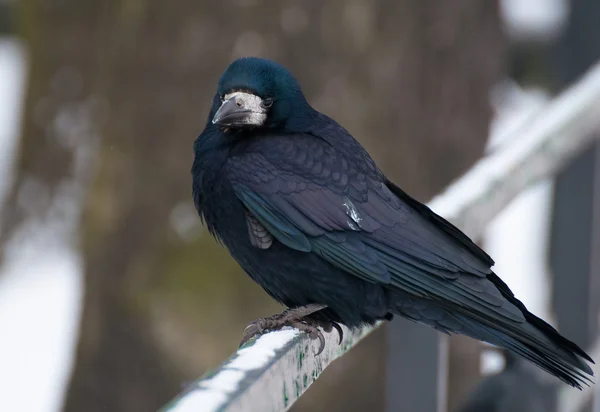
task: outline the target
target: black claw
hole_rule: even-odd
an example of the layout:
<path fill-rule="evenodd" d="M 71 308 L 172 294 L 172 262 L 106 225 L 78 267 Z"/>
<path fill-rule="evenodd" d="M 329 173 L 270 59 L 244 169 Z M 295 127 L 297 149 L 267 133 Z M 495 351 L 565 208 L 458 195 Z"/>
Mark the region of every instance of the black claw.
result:
<path fill-rule="evenodd" d="M 240 343 L 239 347 L 241 347 L 246 343 L 253 337 L 262 333 L 263 331 L 261 327 L 256 323 L 251 323 L 253 324 L 250 324 L 245 328 L 243 333 L 243 337 Z"/>
<path fill-rule="evenodd" d="M 316 336 L 314 337 L 311 336 L 312 339 L 319 338 L 319 349 L 315 355 L 317 355 L 317 356 L 321 354 L 325 348 L 325 335 L 324 337 L 320 330 L 315 328 L 316 332 Z"/>
<path fill-rule="evenodd" d="M 332 327 L 337 331 L 339 336 L 339 340 L 338 345 L 341 345 L 343 338 L 343 331 L 339 324 L 335 322 L 332 322 Z"/>
<path fill-rule="evenodd" d="M 325 339 L 323 335 L 319 330 L 317 336 L 320 342 L 320 346 L 318 351 L 316 353 L 317 356 L 321 354 L 323 351 L 325 347 Z"/>

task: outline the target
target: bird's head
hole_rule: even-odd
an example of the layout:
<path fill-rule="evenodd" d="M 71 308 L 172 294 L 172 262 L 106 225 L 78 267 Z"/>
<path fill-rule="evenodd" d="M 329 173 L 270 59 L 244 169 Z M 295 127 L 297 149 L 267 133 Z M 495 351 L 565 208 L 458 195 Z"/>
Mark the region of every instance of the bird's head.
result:
<path fill-rule="evenodd" d="M 228 129 L 250 129 L 262 127 L 273 128 L 283 126 L 294 116 L 294 112 L 308 106 L 297 81 L 291 73 L 284 67 L 277 63 L 266 59 L 253 57 L 244 57 L 236 60 L 226 69 L 219 82 L 217 92 L 214 98 L 209 121 Z"/>

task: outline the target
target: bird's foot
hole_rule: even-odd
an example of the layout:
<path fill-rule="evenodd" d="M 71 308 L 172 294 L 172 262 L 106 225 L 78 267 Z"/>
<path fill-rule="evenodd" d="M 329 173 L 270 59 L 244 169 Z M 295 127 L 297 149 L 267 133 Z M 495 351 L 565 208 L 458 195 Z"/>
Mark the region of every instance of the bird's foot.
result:
<path fill-rule="evenodd" d="M 338 333 L 339 339 L 338 344 L 339 346 L 342 342 L 343 338 L 343 331 L 341 327 L 337 322 L 329 321 L 317 321 L 310 319 L 307 321 L 311 322 L 315 322 L 316 326 L 320 326 L 326 333 L 330 333 L 335 329 Z"/>
<path fill-rule="evenodd" d="M 326 308 L 326 305 L 316 304 L 309 304 L 309 305 L 291 308 L 273 316 L 258 319 L 252 322 L 245 328 L 242 341 L 241 340 L 240 346 L 244 345 L 252 337 L 263 333 L 267 331 L 273 331 L 278 330 L 286 326 L 290 326 L 295 327 L 310 334 L 310 332 L 317 337 L 312 329 L 317 329 L 314 327 L 309 331 L 305 330 L 307 325 L 304 321 L 306 317 L 322 309 Z"/>
<path fill-rule="evenodd" d="M 341 343 L 343 335 L 341 327 L 335 322 L 318 321 L 310 317 L 310 315 L 327 307 L 326 305 L 316 304 L 309 305 L 288 309 L 279 314 L 269 317 L 258 319 L 250 324 L 245 328 L 242 340 L 239 346 L 243 346 L 251 337 L 269 331 L 278 330 L 286 326 L 290 326 L 298 329 L 308 334 L 311 339 L 319 339 L 320 343 L 320 347 L 317 353 L 318 355 L 323 351 L 325 344 L 323 333 L 317 328 L 321 327 L 326 332 L 330 332 L 335 328 L 338 332 L 340 338 L 339 341 Z"/>

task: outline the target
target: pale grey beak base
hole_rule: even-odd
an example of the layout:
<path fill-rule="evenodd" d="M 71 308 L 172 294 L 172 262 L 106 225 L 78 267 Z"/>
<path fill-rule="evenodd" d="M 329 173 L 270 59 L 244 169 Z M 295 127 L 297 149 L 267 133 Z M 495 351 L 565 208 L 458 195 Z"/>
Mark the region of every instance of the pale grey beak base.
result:
<path fill-rule="evenodd" d="M 212 121 L 215 124 L 232 127 L 255 126 L 261 126 L 265 121 L 267 117 L 267 109 L 263 105 L 260 97 L 250 93 L 240 92 L 234 92 L 225 95 L 222 104 L 215 114 Z"/>

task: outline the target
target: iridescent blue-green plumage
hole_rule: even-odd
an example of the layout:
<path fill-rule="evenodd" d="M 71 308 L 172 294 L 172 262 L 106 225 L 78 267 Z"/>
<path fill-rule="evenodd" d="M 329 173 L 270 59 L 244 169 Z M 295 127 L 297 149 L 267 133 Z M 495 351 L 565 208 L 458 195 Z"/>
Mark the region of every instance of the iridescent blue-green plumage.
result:
<path fill-rule="evenodd" d="M 195 204 L 209 229 L 226 247 L 247 273 L 275 299 L 291 308 L 317 302 L 328 307 L 315 315 L 353 327 L 398 315 L 433 327 L 443 332 L 463 334 L 504 347 L 533 362 L 571 385 L 580 387 L 593 372 L 584 360 L 592 361 L 578 346 L 563 337 L 549 325 L 529 312 L 490 268 L 495 262 L 458 229 L 409 196 L 387 179 L 359 143 L 335 121 L 311 108 L 293 76 L 277 63 L 257 58 L 244 58 L 233 62 L 221 78 L 206 127 L 194 144 L 193 191 Z M 247 92 L 272 101 L 265 123 L 255 127 L 227 127 L 211 122 L 226 93 L 237 90 Z"/>

